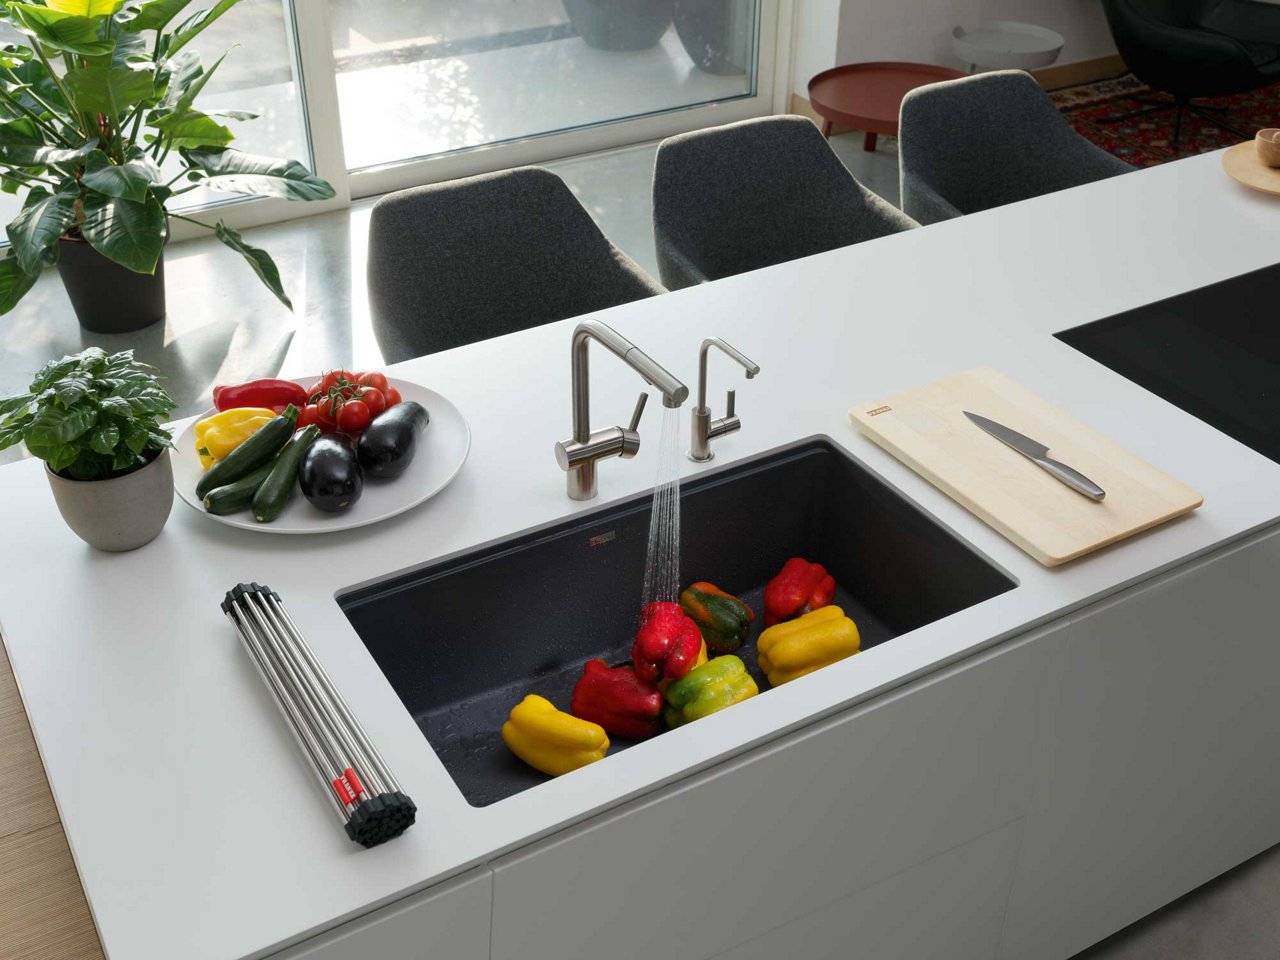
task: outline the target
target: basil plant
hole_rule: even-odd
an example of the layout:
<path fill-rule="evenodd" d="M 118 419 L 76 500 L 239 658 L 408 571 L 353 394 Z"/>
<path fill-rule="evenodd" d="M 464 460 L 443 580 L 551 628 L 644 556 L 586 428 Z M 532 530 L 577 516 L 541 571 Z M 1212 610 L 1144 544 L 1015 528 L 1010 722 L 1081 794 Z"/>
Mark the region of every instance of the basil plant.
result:
<path fill-rule="evenodd" d="M 0 190 L 26 194 L 21 212 L 6 229 L 11 247 L 0 263 L 0 314 L 12 310 L 34 283 L 42 267 L 57 262 L 60 237 L 81 237 L 107 258 L 137 273 L 153 274 L 167 238 L 169 217 L 199 224 L 241 256 L 282 303 L 291 308 L 272 258 L 220 221 L 212 224 L 165 210 L 170 199 L 202 187 L 238 194 L 302 201 L 329 199 L 334 189 L 296 161 L 250 155 L 228 147 L 235 135 L 224 121 L 252 120 L 256 115 L 239 111 L 201 111 L 195 101 L 227 55 L 206 66 L 190 43 L 241 0 L 219 0 L 209 8 L 190 13 L 191 0 L 0 0 L 0 20 L 29 39 L 25 44 L 0 44 Z"/>

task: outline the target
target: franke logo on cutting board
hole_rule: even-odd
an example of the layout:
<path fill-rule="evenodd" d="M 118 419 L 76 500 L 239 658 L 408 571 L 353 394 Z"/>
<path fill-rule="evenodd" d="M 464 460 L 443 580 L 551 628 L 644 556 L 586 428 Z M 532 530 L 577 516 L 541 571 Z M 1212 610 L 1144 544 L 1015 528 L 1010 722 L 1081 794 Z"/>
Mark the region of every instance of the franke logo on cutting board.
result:
<path fill-rule="evenodd" d="M 884 405 L 865 412 L 867 416 L 876 416 L 886 412 L 891 412 L 892 406 Z"/>

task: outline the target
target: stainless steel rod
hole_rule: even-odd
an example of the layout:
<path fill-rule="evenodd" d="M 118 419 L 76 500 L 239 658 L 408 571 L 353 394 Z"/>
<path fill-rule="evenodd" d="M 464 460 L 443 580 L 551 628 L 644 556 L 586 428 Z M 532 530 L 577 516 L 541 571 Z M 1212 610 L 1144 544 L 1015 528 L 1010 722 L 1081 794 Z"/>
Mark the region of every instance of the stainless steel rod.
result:
<path fill-rule="evenodd" d="M 339 776 L 352 765 L 353 760 L 345 749 L 331 719 L 326 714 L 324 705 L 319 702 L 314 693 L 302 680 L 279 640 L 273 633 L 263 614 L 247 596 L 239 605 L 261 632 L 265 649 L 275 665 L 302 714 L 308 721 L 327 757 L 336 769 Z M 359 791 L 357 800 L 366 795 Z"/>
<path fill-rule="evenodd" d="M 273 596 L 268 601 L 280 612 L 282 620 L 304 657 L 310 664 L 330 698 L 367 755 L 372 767 L 382 780 L 388 792 L 401 792 L 401 787 L 377 749 L 370 740 L 362 726 L 351 712 L 349 707 L 336 688 L 324 667 L 315 657 L 289 613 Z"/>
<path fill-rule="evenodd" d="M 348 818 L 348 809 L 337 797 L 319 759 L 318 745 L 308 742 L 310 735 L 293 712 L 294 708 L 283 696 L 278 678 L 268 663 L 264 661 L 256 647 L 256 639 L 251 639 L 248 628 L 241 624 L 229 611 L 226 616 L 236 629 L 242 643 L 272 699 L 303 754 L 304 759 L 316 775 L 324 794 L 330 801 L 341 820 L 345 823 Z"/>
<path fill-rule="evenodd" d="M 263 614 L 270 623 L 279 642 L 280 649 L 288 658 L 311 697 L 323 710 L 323 720 L 343 747 L 364 790 L 359 792 L 373 797 L 387 791 L 368 756 L 318 676 L 314 664 L 314 658 L 305 656 L 302 650 L 305 645 L 292 636 L 277 613 L 280 605 L 272 603 L 263 592 L 254 595 Z"/>

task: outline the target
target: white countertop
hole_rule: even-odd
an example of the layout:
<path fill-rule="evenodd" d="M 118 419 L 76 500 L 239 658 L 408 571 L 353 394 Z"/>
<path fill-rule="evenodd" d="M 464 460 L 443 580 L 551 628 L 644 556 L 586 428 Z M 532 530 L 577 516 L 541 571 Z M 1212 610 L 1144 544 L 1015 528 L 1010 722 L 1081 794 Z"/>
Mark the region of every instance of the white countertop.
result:
<path fill-rule="evenodd" d="M 233 960 L 256 957 L 736 752 L 1221 544 L 1280 518 L 1280 467 L 1051 337 L 1054 332 L 1273 263 L 1279 258 L 1280 199 L 1247 192 L 1225 176 L 1214 153 L 598 314 L 691 385 L 701 338 L 721 334 L 763 366 L 750 384 L 727 362 L 713 361 L 709 390 L 718 408 L 727 386 L 737 387 L 744 430 L 717 442 L 714 467 L 815 434 L 828 435 L 1019 581 L 1016 589 L 689 727 L 483 809 L 467 804 L 334 601 L 337 591 L 649 488 L 654 478 L 658 416 L 641 425 L 647 445 L 634 462 L 603 462 L 597 503 L 570 502 L 551 446 L 569 433 L 569 321 L 401 364 L 394 374 L 431 386 L 457 402 L 474 431 L 470 460 L 452 487 L 423 507 L 379 526 L 317 537 L 266 536 L 213 524 L 179 501 L 160 539 L 133 553 L 112 556 L 89 549 L 62 524 L 37 461 L 0 468 L 5 550 L 0 625 L 104 946 L 112 960 Z M 980 365 L 993 365 L 1204 494 L 1206 504 L 1194 514 L 1055 571 L 1039 565 L 853 430 L 845 413 L 852 405 Z M 275 587 L 420 810 L 418 824 L 394 842 L 367 852 L 348 841 L 312 781 L 218 605 L 228 587 L 249 579 Z M 625 420 L 642 382 L 614 358 L 599 350 L 593 358 L 593 427 Z M 685 477 L 708 468 L 681 461 Z"/>

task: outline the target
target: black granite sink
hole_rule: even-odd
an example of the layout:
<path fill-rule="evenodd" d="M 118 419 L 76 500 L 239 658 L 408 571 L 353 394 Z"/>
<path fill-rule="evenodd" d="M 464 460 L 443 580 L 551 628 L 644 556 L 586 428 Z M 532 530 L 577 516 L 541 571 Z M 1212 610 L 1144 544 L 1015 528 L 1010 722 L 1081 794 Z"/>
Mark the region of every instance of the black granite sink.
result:
<path fill-rule="evenodd" d="M 613 663 L 627 660 L 640 602 L 651 499 L 646 495 L 615 503 L 338 596 L 339 604 L 468 801 L 481 807 L 543 782 L 546 778 L 509 754 L 498 732 L 511 707 L 529 693 L 539 693 L 565 710 L 585 660 L 599 656 Z M 858 624 L 864 650 L 1011 589 L 1014 582 L 826 439 L 812 439 L 685 481 L 682 490 L 682 583 L 705 579 L 746 599 L 757 612 L 756 630 L 739 655 L 759 679 L 754 648 L 764 585 L 792 555 L 824 563 L 838 583 L 837 601 Z M 611 753 L 629 745 L 616 737 Z"/>

